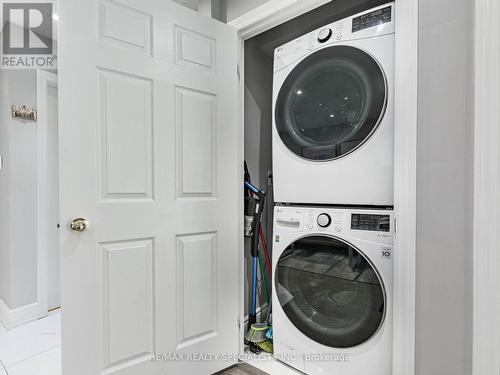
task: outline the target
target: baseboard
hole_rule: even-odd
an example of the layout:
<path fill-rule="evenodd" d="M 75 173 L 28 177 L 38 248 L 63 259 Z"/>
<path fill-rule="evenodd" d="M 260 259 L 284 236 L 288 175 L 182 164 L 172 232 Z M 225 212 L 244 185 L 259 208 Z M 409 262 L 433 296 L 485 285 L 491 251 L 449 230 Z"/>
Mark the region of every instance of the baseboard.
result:
<path fill-rule="evenodd" d="M 6 303 L 0 298 L 0 320 L 4 326 L 8 329 L 12 329 L 13 328 L 32 321 L 37 320 L 38 316 L 38 304 L 36 303 L 31 304 L 19 307 L 14 309 L 10 309 Z"/>

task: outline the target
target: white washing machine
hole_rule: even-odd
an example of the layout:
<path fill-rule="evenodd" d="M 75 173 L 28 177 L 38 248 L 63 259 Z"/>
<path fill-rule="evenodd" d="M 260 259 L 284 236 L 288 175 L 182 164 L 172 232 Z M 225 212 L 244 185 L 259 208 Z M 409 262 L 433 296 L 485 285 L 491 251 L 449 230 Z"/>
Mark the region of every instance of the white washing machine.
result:
<path fill-rule="evenodd" d="M 276 202 L 320 204 L 393 206 L 394 73 L 395 13 L 394 2 L 381 6 L 328 25 L 275 49 L 273 93 L 273 156 L 274 198 Z"/>
<path fill-rule="evenodd" d="M 392 375 L 392 288 L 393 212 L 388 210 L 340 209 L 320 207 L 275 206 L 273 245 L 273 336 L 275 358 L 309 375 Z"/>

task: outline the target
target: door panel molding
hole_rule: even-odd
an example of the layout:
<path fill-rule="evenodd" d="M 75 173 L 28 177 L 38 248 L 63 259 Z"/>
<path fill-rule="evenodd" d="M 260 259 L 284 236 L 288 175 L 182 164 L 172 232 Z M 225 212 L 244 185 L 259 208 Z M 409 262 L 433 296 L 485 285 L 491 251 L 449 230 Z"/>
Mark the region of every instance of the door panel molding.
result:
<path fill-rule="evenodd" d="M 112 44 L 135 51 L 140 51 L 151 56 L 152 48 L 152 16 L 134 9 L 110 0 L 104 0 L 100 2 L 99 17 L 99 35 L 100 39 Z"/>
<path fill-rule="evenodd" d="M 105 201 L 110 200 L 120 200 L 139 199 L 150 200 L 154 199 L 153 192 L 154 181 L 153 150 L 153 116 L 154 106 L 153 83 L 150 79 L 131 75 L 117 71 L 98 69 L 100 81 L 99 96 L 101 117 L 100 122 L 100 184 L 101 192 L 99 198 Z M 127 112 L 123 111 L 123 101 L 127 101 Z M 119 136 L 121 142 L 115 142 Z M 128 181 L 124 185 L 123 181 Z"/>
<path fill-rule="evenodd" d="M 217 62 L 217 44 L 215 39 L 203 35 L 191 30 L 176 25 L 174 26 L 175 42 L 175 58 L 176 64 L 193 67 L 206 70 L 213 72 L 216 72 Z"/>
<path fill-rule="evenodd" d="M 217 232 L 186 234 L 177 236 L 177 282 L 178 292 L 177 296 L 178 326 L 178 349 L 183 349 L 200 342 L 208 340 L 218 335 L 216 313 L 218 296 L 217 291 Z M 205 312 L 201 320 L 193 313 L 201 310 Z M 202 276 L 196 280 L 192 277 L 193 273 Z"/>
<path fill-rule="evenodd" d="M 150 353 L 154 353 L 154 334 L 155 330 L 154 317 L 154 276 L 153 272 L 154 256 L 154 238 L 147 239 L 134 239 L 100 243 L 101 261 L 101 287 L 103 300 L 104 328 L 104 365 L 106 369 L 142 358 L 146 360 L 150 360 Z M 131 332 L 135 340 L 128 340 Z"/>
<path fill-rule="evenodd" d="M 176 130 L 177 194 L 178 199 L 190 199 L 207 200 L 216 199 L 217 178 L 216 161 L 216 148 L 217 94 L 178 86 L 175 88 L 176 94 Z"/>

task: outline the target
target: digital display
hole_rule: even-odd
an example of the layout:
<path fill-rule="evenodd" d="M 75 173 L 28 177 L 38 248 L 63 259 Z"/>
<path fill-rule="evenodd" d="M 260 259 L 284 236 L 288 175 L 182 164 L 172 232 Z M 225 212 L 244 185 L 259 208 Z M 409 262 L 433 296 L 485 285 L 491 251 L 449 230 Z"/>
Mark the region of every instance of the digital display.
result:
<path fill-rule="evenodd" d="M 385 232 L 390 232 L 390 215 L 385 215 L 363 214 L 352 214 L 351 219 L 351 229 L 354 230 L 376 231 Z"/>
<path fill-rule="evenodd" d="M 386 23 L 391 22 L 392 18 L 392 7 L 390 6 L 385 8 L 384 8 L 368 13 L 364 14 L 353 19 L 352 26 L 352 31 L 353 33 L 375 26 Z"/>

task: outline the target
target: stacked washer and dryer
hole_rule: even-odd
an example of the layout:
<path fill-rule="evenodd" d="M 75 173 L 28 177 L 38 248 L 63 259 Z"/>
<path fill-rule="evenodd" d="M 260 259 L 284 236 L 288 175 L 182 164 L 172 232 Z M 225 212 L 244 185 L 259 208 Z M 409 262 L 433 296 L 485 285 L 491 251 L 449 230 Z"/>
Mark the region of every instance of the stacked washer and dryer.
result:
<path fill-rule="evenodd" d="M 273 95 L 273 166 L 275 206 L 273 236 L 273 325 L 275 357 L 295 368 L 311 375 L 388 375 L 392 373 L 392 276 L 393 222 L 394 45 L 395 41 L 394 2 L 330 24 L 275 49 Z"/>

